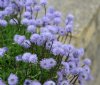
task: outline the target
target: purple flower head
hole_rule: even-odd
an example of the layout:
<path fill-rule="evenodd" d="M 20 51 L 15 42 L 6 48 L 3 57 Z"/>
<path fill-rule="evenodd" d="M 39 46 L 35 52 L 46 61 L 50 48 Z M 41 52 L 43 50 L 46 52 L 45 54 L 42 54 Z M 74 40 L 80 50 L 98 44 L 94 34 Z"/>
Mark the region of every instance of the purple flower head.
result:
<path fill-rule="evenodd" d="M 50 80 L 46 81 L 43 85 L 56 85 L 56 83 L 54 81 Z"/>
<path fill-rule="evenodd" d="M 7 52 L 7 48 L 5 47 L 1 48 L 0 49 L 0 57 L 3 57 L 6 52 Z"/>
<path fill-rule="evenodd" d="M 29 62 L 29 59 L 32 54 L 30 53 L 24 53 L 22 56 L 22 60 L 25 62 Z"/>
<path fill-rule="evenodd" d="M 60 48 L 56 47 L 57 48 L 54 48 L 53 47 L 52 52 L 55 56 L 60 54 Z"/>
<path fill-rule="evenodd" d="M 42 9 L 41 8 L 39 5 L 35 5 L 34 9 L 32 10 L 38 12 Z"/>
<path fill-rule="evenodd" d="M 27 27 L 27 31 L 31 33 L 35 33 L 36 31 L 36 26 L 32 25 L 30 25 Z"/>
<path fill-rule="evenodd" d="M 14 18 L 15 19 L 12 19 L 8 22 L 12 25 L 14 25 L 18 24 L 18 20 Z"/>
<path fill-rule="evenodd" d="M 10 6 L 9 6 L 4 9 L 6 10 L 4 10 L 6 15 L 11 15 L 14 11 L 12 7 Z"/>
<path fill-rule="evenodd" d="M 29 11 L 27 11 L 23 13 L 23 17 L 29 19 L 30 19 L 32 15 L 31 14 Z"/>
<path fill-rule="evenodd" d="M 54 41 L 52 47 L 54 48 L 58 47 L 62 47 L 62 43 L 58 41 Z"/>
<path fill-rule="evenodd" d="M 89 75 L 91 71 L 89 66 L 85 65 L 83 68 L 85 72 L 87 72 Z"/>
<path fill-rule="evenodd" d="M 52 58 L 47 58 L 49 59 L 44 59 L 40 61 L 40 64 L 41 68 L 49 70 L 50 69 L 56 65 L 56 61 Z"/>
<path fill-rule="evenodd" d="M 7 21 L 5 20 L 0 20 L 0 26 L 5 27 L 7 26 Z"/>
<path fill-rule="evenodd" d="M 15 74 L 11 73 L 8 78 L 8 84 L 11 85 L 16 85 L 18 82 L 18 78 Z"/>
<path fill-rule="evenodd" d="M 65 29 L 63 28 L 59 28 L 59 31 L 58 32 L 60 36 L 65 36 L 66 34 Z"/>
<path fill-rule="evenodd" d="M 41 83 L 39 81 L 35 80 L 31 82 L 31 85 L 41 85 Z"/>
<path fill-rule="evenodd" d="M 80 73 L 79 76 L 79 81 L 80 79 L 83 80 L 87 80 L 88 79 L 88 75 L 86 71 L 84 71 Z"/>
<path fill-rule="evenodd" d="M 54 18 L 53 22 L 55 25 L 59 25 L 61 22 L 61 18 L 59 17 L 55 17 L 57 18 Z"/>
<path fill-rule="evenodd" d="M 22 44 L 23 47 L 26 48 L 30 48 L 31 46 L 31 42 L 28 40 L 24 40 L 24 42 Z"/>
<path fill-rule="evenodd" d="M 47 12 L 51 14 L 53 14 L 55 11 L 54 6 L 53 8 L 52 6 L 48 8 Z"/>
<path fill-rule="evenodd" d="M 44 25 L 48 25 L 51 21 L 50 20 L 47 16 L 44 16 L 42 19 Z"/>
<path fill-rule="evenodd" d="M 34 54 L 29 57 L 29 62 L 35 64 L 38 62 L 38 58 L 36 54 Z"/>
<path fill-rule="evenodd" d="M 26 11 L 31 12 L 32 12 L 32 10 L 31 6 L 26 6 Z"/>
<path fill-rule="evenodd" d="M 25 79 L 25 80 L 23 85 L 31 85 L 32 81 L 33 80 Z"/>
<path fill-rule="evenodd" d="M 15 57 L 16 61 L 22 61 L 22 55 L 19 55 Z"/>
<path fill-rule="evenodd" d="M 68 80 L 64 80 L 60 82 L 60 85 L 70 85 Z"/>
<path fill-rule="evenodd" d="M 48 12 L 47 11 L 46 16 L 51 20 L 55 19 L 54 18 L 53 14 Z"/>
<path fill-rule="evenodd" d="M 73 25 L 71 24 L 66 25 L 66 29 L 65 27 L 66 33 L 72 33 L 73 31 Z"/>
<path fill-rule="evenodd" d="M 1 78 L 0 81 L 0 85 L 6 85 L 2 80 Z"/>
<path fill-rule="evenodd" d="M 85 58 L 87 59 L 84 59 L 83 63 L 86 65 L 91 65 L 91 60 L 89 58 Z"/>
<path fill-rule="evenodd" d="M 47 26 L 47 28 L 49 31 L 50 32 L 53 34 L 56 34 L 58 32 L 58 28 L 55 26 Z"/>
<path fill-rule="evenodd" d="M 40 4 L 44 6 L 45 5 L 47 4 L 47 0 L 40 0 Z"/>
<path fill-rule="evenodd" d="M 68 15 L 65 22 L 67 26 L 70 22 L 70 24 L 73 24 L 74 16 L 72 14 L 68 14 Z"/>
<path fill-rule="evenodd" d="M 35 19 L 31 19 L 27 21 L 29 22 L 26 24 L 30 25 L 34 25 L 35 27 L 36 23 L 36 20 Z"/>
<path fill-rule="evenodd" d="M 42 26 L 43 24 L 43 23 L 42 19 L 36 19 L 36 26 Z"/>
<path fill-rule="evenodd" d="M 30 40 L 31 42 L 36 44 L 37 43 L 37 39 L 41 36 L 38 34 L 32 34 L 30 38 Z"/>
<path fill-rule="evenodd" d="M 40 30 L 41 33 L 49 33 L 49 29 L 47 29 L 48 25 L 47 27 L 41 27 Z"/>
<path fill-rule="evenodd" d="M 29 19 L 25 18 L 24 17 L 21 21 L 21 24 L 27 26 L 29 22 Z"/>
<path fill-rule="evenodd" d="M 67 44 L 69 45 L 64 44 L 66 45 L 63 45 L 63 48 L 68 54 L 73 52 L 74 50 L 74 49 L 73 45 Z"/>
<path fill-rule="evenodd" d="M 27 6 L 31 6 L 33 2 L 33 0 L 26 0 L 25 6 L 26 5 Z"/>
<path fill-rule="evenodd" d="M 55 18 L 59 17 L 60 19 L 61 15 L 61 12 L 57 11 L 54 12 L 54 16 Z"/>
<path fill-rule="evenodd" d="M 70 71 L 76 68 L 76 66 L 75 62 L 71 61 L 69 63 L 68 61 L 69 67 L 69 69 Z"/>
<path fill-rule="evenodd" d="M 25 41 L 23 40 L 26 40 L 26 37 L 25 36 L 17 35 L 17 33 L 14 37 L 14 42 L 20 45 L 23 45 L 21 44 Z"/>
<path fill-rule="evenodd" d="M 82 48 L 79 49 L 80 56 L 83 56 L 84 54 L 84 49 Z"/>

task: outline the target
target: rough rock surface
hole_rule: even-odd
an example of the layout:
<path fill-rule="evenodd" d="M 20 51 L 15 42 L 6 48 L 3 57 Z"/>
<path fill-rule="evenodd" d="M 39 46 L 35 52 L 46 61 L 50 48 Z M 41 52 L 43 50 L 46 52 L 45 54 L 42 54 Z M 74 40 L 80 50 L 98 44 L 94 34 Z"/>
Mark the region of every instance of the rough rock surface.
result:
<path fill-rule="evenodd" d="M 56 9 L 61 11 L 63 15 L 63 18 L 65 18 L 68 13 L 73 13 L 75 17 L 75 31 L 76 31 L 73 36 L 73 40 L 72 43 L 73 43 L 78 47 L 84 47 L 86 52 L 85 58 L 86 57 L 90 57 L 93 62 L 91 68 L 92 68 L 92 72 L 94 79 L 93 81 L 88 83 L 88 85 L 100 85 L 100 62 L 99 64 L 100 60 L 100 0 L 48 0 L 50 5 L 52 4 Z M 64 41 L 65 37 L 64 39 L 61 41 Z"/>

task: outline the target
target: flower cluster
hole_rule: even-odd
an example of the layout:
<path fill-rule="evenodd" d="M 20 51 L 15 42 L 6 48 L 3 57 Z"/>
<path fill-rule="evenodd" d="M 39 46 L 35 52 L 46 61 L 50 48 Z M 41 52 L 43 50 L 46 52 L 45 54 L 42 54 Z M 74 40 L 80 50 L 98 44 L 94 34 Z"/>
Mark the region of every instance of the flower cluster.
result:
<path fill-rule="evenodd" d="M 85 81 L 88 81 L 92 79 L 90 67 L 91 63 L 91 60 L 87 58 L 84 58 L 84 49 L 82 48 L 77 48 L 71 44 L 72 35 L 74 26 L 74 17 L 72 14 L 68 14 L 68 15 L 65 20 L 65 22 L 63 22 L 61 12 L 60 12 L 56 10 L 52 7 L 46 7 L 47 5 L 47 0 L 40 0 L 40 3 L 36 0 L 0 0 L 0 10 L 1 8 L 0 15 L 0 26 L 7 29 L 10 26 L 19 28 L 16 31 L 16 28 L 14 29 L 16 32 L 13 37 L 13 39 L 12 46 L 14 43 L 14 47 L 15 49 L 18 45 L 21 49 L 13 50 L 12 48 L 11 52 L 12 52 L 11 56 L 15 57 L 14 60 L 15 64 L 14 65 L 14 71 L 11 71 L 9 76 L 8 77 L 8 84 L 11 85 L 60 85 L 76 85 L 77 82 L 79 85 L 83 85 Z M 6 52 L 7 52 L 7 48 L 5 46 L 4 48 L 0 48 L 0 57 L 3 57 Z M 60 36 L 64 37 L 69 38 L 67 45 L 65 42 L 63 44 L 60 40 Z M 2 78 L 0 81 L 0 85 L 6 85 L 6 82 L 5 84 Z M 20 77 L 20 72 L 25 72 L 25 75 L 21 76 Z M 42 9 L 44 9 L 44 15 L 41 14 Z M 18 70 L 20 67 L 24 69 L 24 71 Z M 24 77 L 24 81 L 20 78 Z M 63 27 L 62 23 L 65 23 Z M 18 50 L 18 53 L 14 52 Z M 23 64 L 23 67 L 19 66 Z M 84 59 L 83 61 L 80 59 Z M 21 83 L 20 84 L 20 79 L 21 81 Z M 9 66 L 9 61 L 8 64 Z M 28 69 L 27 67 L 28 64 Z"/>

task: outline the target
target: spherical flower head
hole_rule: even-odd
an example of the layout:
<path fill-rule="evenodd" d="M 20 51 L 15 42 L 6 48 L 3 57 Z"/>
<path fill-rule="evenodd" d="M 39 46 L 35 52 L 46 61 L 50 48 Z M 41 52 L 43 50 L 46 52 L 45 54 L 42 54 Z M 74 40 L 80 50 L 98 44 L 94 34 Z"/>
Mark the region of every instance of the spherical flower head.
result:
<path fill-rule="evenodd" d="M 59 17 L 60 19 L 61 15 L 61 12 L 57 11 L 54 12 L 54 16 L 55 18 Z"/>
<path fill-rule="evenodd" d="M 40 31 L 43 35 L 43 33 L 47 33 L 48 32 L 49 34 L 49 29 L 47 29 L 47 25 L 46 27 L 42 27 L 41 26 Z"/>
<path fill-rule="evenodd" d="M 42 19 L 36 19 L 36 26 L 42 26 L 43 24 L 43 23 Z"/>
<path fill-rule="evenodd" d="M 66 34 L 65 29 L 63 28 L 59 28 L 59 31 L 58 32 L 60 36 L 65 36 Z"/>
<path fill-rule="evenodd" d="M 58 32 L 58 28 L 54 26 L 48 26 L 46 27 L 49 31 L 50 32 L 54 34 L 56 34 Z"/>
<path fill-rule="evenodd" d="M 29 22 L 29 19 L 25 18 L 24 17 L 21 21 L 21 24 L 27 26 Z"/>
<path fill-rule="evenodd" d="M 84 53 L 84 49 L 82 48 L 80 48 L 79 51 L 81 57 L 83 57 Z"/>
<path fill-rule="evenodd" d="M 55 17 L 53 21 L 53 22 L 55 25 L 59 25 L 61 22 L 61 18 L 59 17 Z"/>
<path fill-rule="evenodd" d="M 12 25 L 14 25 L 18 24 L 18 20 L 14 18 L 15 19 L 12 19 L 8 22 Z"/>
<path fill-rule="evenodd" d="M 24 36 L 19 35 L 15 35 L 14 38 L 15 43 L 20 44 L 18 45 L 23 45 L 21 44 L 25 41 L 23 40 L 26 40 L 26 37 Z"/>
<path fill-rule="evenodd" d="M 46 81 L 43 85 L 56 85 L 56 83 L 54 81 L 50 80 Z"/>
<path fill-rule="evenodd" d="M 24 53 L 22 57 L 22 60 L 25 62 L 29 62 L 29 59 L 32 54 L 30 53 Z"/>
<path fill-rule="evenodd" d="M 1 78 L 0 83 L 0 85 L 6 85 L 2 80 Z"/>
<path fill-rule="evenodd" d="M 44 16 L 42 19 L 44 25 L 48 25 L 51 21 L 50 20 L 47 16 Z"/>
<path fill-rule="evenodd" d="M 42 46 L 44 43 L 44 41 L 41 36 L 37 39 L 36 45 L 37 43 L 38 46 Z"/>
<path fill-rule="evenodd" d="M 32 81 L 33 80 L 25 79 L 25 80 L 23 85 L 31 85 Z"/>
<path fill-rule="evenodd" d="M 69 67 L 69 69 L 70 71 L 74 69 L 75 67 L 76 69 L 76 65 L 74 61 L 70 61 L 69 63 L 68 61 Z"/>
<path fill-rule="evenodd" d="M 79 74 L 79 79 L 83 80 L 87 80 L 88 79 L 88 75 L 86 71 L 84 71 Z"/>
<path fill-rule="evenodd" d="M 27 11 L 23 13 L 23 17 L 29 19 L 31 18 L 31 12 Z"/>
<path fill-rule="evenodd" d="M 86 73 L 90 74 L 91 71 L 89 66 L 85 65 L 83 68 Z"/>
<path fill-rule="evenodd" d="M 40 62 L 41 69 L 42 68 L 48 70 L 55 66 L 56 65 L 56 61 L 54 59 L 50 58 L 46 59 L 42 59 Z"/>
<path fill-rule="evenodd" d="M 41 36 L 38 34 L 32 34 L 30 38 L 30 40 L 31 42 L 36 44 L 37 43 L 37 39 Z"/>
<path fill-rule="evenodd" d="M 11 73 L 8 78 L 8 84 L 11 85 L 16 85 L 18 82 L 18 78 L 15 74 Z"/>
<path fill-rule="evenodd" d="M 33 0 L 26 0 L 25 6 L 31 6 L 33 2 Z"/>
<path fill-rule="evenodd" d="M 31 85 L 40 85 L 42 84 L 38 81 L 35 80 L 31 82 Z"/>
<path fill-rule="evenodd" d="M 5 27 L 6 27 L 8 23 L 7 22 L 6 20 L 0 20 L 0 26 Z"/>
<path fill-rule="evenodd" d="M 22 44 L 23 47 L 26 48 L 26 49 L 31 47 L 31 42 L 28 40 L 24 40 Z"/>
<path fill-rule="evenodd" d="M 36 26 L 32 25 L 30 25 L 27 27 L 27 31 L 31 33 L 35 33 L 36 31 Z"/>
<path fill-rule="evenodd" d="M 0 57 L 3 57 L 5 53 L 6 52 L 8 51 L 4 48 L 0 48 Z"/>
<path fill-rule="evenodd" d="M 22 55 L 19 55 L 15 57 L 16 61 L 22 61 Z"/>
<path fill-rule="evenodd" d="M 68 80 L 62 80 L 64 81 L 60 82 L 60 85 L 70 85 Z"/>
<path fill-rule="evenodd" d="M 63 56 L 65 54 L 64 49 L 60 48 L 61 47 L 57 47 L 52 49 L 52 53 L 55 55 L 59 55 Z"/>
<path fill-rule="evenodd" d="M 29 57 L 29 61 L 30 63 L 37 64 L 38 60 L 38 58 L 36 54 L 34 54 Z"/>
<path fill-rule="evenodd" d="M 44 6 L 45 5 L 47 4 L 47 0 L 40 0 L 40 4 Z"/>
<path fill-rule="evenodd" d="M 36 20 L 34 19 L 29 19 L 27 25 L 30 26 L 28 25 L 32 25 L 36 26 Z"/>
<path fill-rule="evenodd" d="M 11 6 L 7 6 L 9 7 L 6 7 L 4 11 L 5 11 L 5 15 L 11 15 L 14 11 L 12 7 Z"/>
<path fill-rule="evenodd" d="M 72 33 L 73 31 L 73 25 L 71 24 L 66 25 L 66 29 L 65 27 L 66 33 Z"/>
<path fill-rule="evenodd" d="M 90 67 L 91 64 L 91 60 L 89 58 L 85 58 L 83 62 L 85 65 L 89 65 Z"/>
<path fill-rule="evenodd" d="M 53 41 L 57 39 L 57 37 L 53 34 L 49 32 L 44 32 L 41 34 L 44 34 L 46 38 L 47 41 Z"/>
<path fill-rule="evenodd" d="M 67 18 L 66 16 L 66 22 L 65 20 L 66 25 L 70 24 L 68 23 L 73 24 L 74 16 L 72 14 L 68 14 Z"/>
<path fill-rule="evenodd" d="M 26 6 L 26 11 L 31 12 L 32 10 L 31 6 Z"/>
<path fill-rule="evenodd" d="M 50 6 L 47 11 L 47 13 L 54 14 L 55 10 L 54 7 Z"/>
<path fill-rule="evenodd" d="M 66 43 L 64 46 L 63 44 L 63 48 L 69 55 L 69 53 L 73 53 L 74 49 L 75 49 L 73 45 L 69 44 L 67 45 Z"/>
<path fill-rule="evenodd" d="M 32 10 L 38 12 L 42 9 L 41 8 L 39 5 L 35 5 L 34 9 Z"/>

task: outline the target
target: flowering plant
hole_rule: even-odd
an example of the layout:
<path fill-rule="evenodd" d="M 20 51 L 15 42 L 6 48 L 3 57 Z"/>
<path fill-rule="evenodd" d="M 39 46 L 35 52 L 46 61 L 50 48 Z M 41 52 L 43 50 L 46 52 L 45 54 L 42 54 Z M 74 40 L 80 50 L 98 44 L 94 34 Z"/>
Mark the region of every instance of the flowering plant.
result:
<path fill-rule="evenodd" d="M 72 14 L 68 14 L 64 22 L 63 22 L 61 13 L 53 8 L 54 7 L 48 7 L 47 9 L 47 0 L 40 0 L 40 3 L 36 0 L 0 0 L 0 48 L 0 77 L 1 77 L 0 81 L 0 85 L 7 85 L 5 84 L 12 85 L 77 85 L 75 84 L 83 85 L 85 81 L 91 80 L 92 79 L 90 67 L 91 63 L 91 60 L 87 58 L 84 59 L 84 49 L 82 48 L 77 48 L 71 44 L 72 34 L 73 33 L 74 17 Z M 60 36 L 63 36 L 61 37 L 67 36 L 63 44 L 60 40 Z M 65 42 L 68 37 L 69 39 L 67 44 L 65 44 Z M 41 14 L 43 13 L 42 9 L 44 9 L 44 15 Z M 62 23 L 62 22 L 66 25 L 62 26 L 61 27 Z M 83 58 L 83 60 L 80 59 Z"/>

